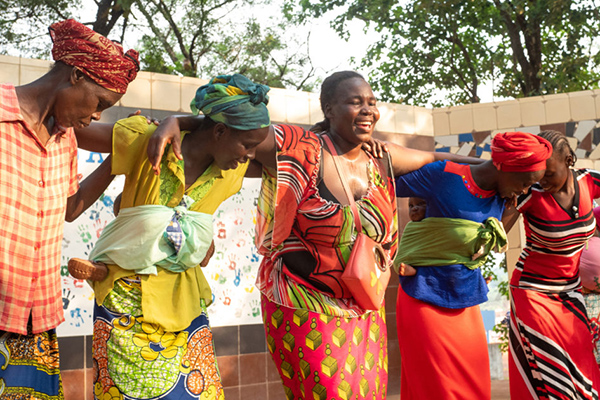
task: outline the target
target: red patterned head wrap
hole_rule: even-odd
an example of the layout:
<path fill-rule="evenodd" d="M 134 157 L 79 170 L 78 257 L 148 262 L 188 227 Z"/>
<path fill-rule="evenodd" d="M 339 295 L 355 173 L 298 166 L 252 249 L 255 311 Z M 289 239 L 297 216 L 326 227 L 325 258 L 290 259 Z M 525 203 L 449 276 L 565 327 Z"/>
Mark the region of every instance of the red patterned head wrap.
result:
<path fill-rule="evenodd" d="M 496 134 L 492 141 L 491 150 L 492 161 L 498 170 L 508 172 L 529 172 L 542 170 L 546 170 L 546 160 L 552 156 L 552 145 L 545 139 L 533 134 L 522 132 L 507 132 Z"/>
<path fill-rule="evenodd" d="M 121 45 L 108 39 L 73 19 L 63 21 L 52 24 L 49 29 L 53 43 L 52 54 L 55 61 L 60 61 L 71 66 L 79 67 L 85 75 L 101 86 L 111 91 L 124 94 L 129 83 L 134 80 L 139 69 L 138 52 L 134 50 L 129 50 L 124 53 Z"/>

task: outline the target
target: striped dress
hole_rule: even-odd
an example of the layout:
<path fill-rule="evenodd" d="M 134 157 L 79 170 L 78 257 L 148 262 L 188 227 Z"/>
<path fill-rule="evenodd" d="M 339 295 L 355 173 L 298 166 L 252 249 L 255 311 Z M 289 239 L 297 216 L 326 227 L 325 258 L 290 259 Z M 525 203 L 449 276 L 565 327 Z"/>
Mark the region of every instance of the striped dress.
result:
<path fill-rule="evenodd" d="M 581 292 L 579 273 L 579 261 L 583 248 L 594 233 L 593 199 L 600 196 L 600 173 L 583 169 L 573 171 L 575 182 L 575 191 L 572 209 L 564 209 L 551 194 L 543 191 L 539 185 L 534 185 L 529 193 L 519 198 L 517 208 L 524 216 L 525 222 L 526 242 L 511 278 L 511 314 L 509 367 L 511 398 L 520 399 L 598 399 L 598 389 L 600 385 L 600 373 L 594 357 L 590 326 Z"/>

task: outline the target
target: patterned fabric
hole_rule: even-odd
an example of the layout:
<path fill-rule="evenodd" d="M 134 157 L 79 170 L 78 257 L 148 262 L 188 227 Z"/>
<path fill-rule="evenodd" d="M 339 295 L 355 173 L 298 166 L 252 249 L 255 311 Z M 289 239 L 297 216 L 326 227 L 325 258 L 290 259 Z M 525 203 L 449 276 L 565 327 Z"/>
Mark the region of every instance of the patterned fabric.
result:
<path fill-rule="evenodd" d="M 584 299 L 586 308 L 586 313 L 590 322 L 590 327 L 592 334 L 592 340 L 594 344 L 594 352 L 596 363 L 600 364 L 600 293 L 590 293 L 584 295 Z"/>
<path fill-rule="evenodd" d="M 350 206 L 341 206 L 337 201 L 324 198 L 325 188 L 320 184 L 321 143 L 318 135 L 295 126 L 275 125 L 278 154 L 277 178 L 271 171 L 264 169 L 262 187 L 258 203 L 256 242 L 259 252 L 265 256 L 259 269 L 257 285 L 263 294 L 271 301 L 293 309 L 304 309 L 325 314 L 348 317 L 361 315 L 365 313 L 355 302 L 340 278 L 350 253 L 355 234 L 355 226 Z M 369 175 L 369 191 L 355 203 L 359 210 L 364 233 L 383 245 L 391 259 L 395 255 L 397 244 L 397 227 L 396 202 L 391 179 L 383 174 L 385 167 L 382 163 L 371 160 L 367 166 Z"/>
<path fill-rule="evenodd" d="M 552 194 L 544 192 L 539 185 L 534 185 L 529 193 L 519 197 L 517 208 L 524 216 L 527 240 L 511 279 L 510 374 L 511 397 L 521 399 L 597 399 L 600 385 L 600 373 L 593 352 L 591 329 L 580 290 L 578 265 L 581 253 L 588 239 L 593 235 L 595 228 L 592 199 L 600 197 L 600 173 L 583 169 L 573 171 L 575 186 L 573 206 L 570 210 L 564 209 L 554 200 Z"/>
<path fill-rule="evenodd" d="M 479 306 L 456 309 L 443 308 L 417 300 L 407 294 L 399 287 L 396 310 L 397 328 L 401 357 L 401 400 L 423 400 L 430 399 L 459 400 L 489 400 L 491 396 L 491 383 L 486 335 Z M 525 398 L 515 397 L 520 400 Z"/>
<path fill-rule="evenodd" d="M 125 174 L 125 184 L 122 192 L 121 211 L 131 207 L 146 205 L 164 205 L 175 209 L 187 195 L 194 201 L 189 210 L 209 214 L 213 214 L 222 202 L 240 190 L 248 163 L 242 164 L 235 169 L 222 171 L 215 164 L 211 164 L 203 174 L 191 185 L 186 189 L 185 184 L 184 161 L 176 158 L 171 148 L 166 151 L 161 164 L 161 174 L 156 177 L 146 155 L 146 150 L 149 139 L 156 128 L 153 124 L 149 125 L 144 117 L 136 116 L 116 122 L 113 133 L 112 174 Z M 172 273 L 159 267 L 158 275 L 145 276 L 142 280 L 142 293 L 153 293 L 143 300 L 145 319 L 153 323 L 159 323 L 166 329 L 174 331 L 182 330 L 201 314 L 200 298 L 208 305 L 212 302 L 212 293 L 201 268 L 192 268 L 180 273 Z M 123 269 L 115 265 L 108 265 L 109 273 L 104 281 L 93 283 L 97 304 L 101 304 L 118 279 L 133 275 L 133 271 Z M 165 302 L 165 297 L 171 301 Z"/>
<path fill-rule="evenodd" d="M 275 304 L 262 295 L 262 312 L 269 351 L 279 371 L 285 389 L 286 399 L 358 399 L 379 400 L 386 399 L 388 372 L 387 336 L 384 307 L 378 311 L 369 312 L 357 318 L 335 317 L 309 311 L 305 309 L 293 309 Z"/>
<path fill-rule="evenodd" d="M 191 109 L 196 114 L 201 112 L 215 122 L 223 123 L 229 127 L 241 130 L 251 130 L 270 126 L 270 117 L 266 106 L 269 100 L 267 93 L 270 89 L 267 85 L 256 84 L 240 74 L 220 75 L 214 78 L 207 84 L 200 87 L 191 103 Z"/>
<path fill-rule="evenodd" d="M 69 128 L 65 132 L 52 135 L 45 146 L 40 142 L 36 134 L 24 120 L 21 114 L 14 86 L 5 84 L 0 86 L 0 303 L 0 329 L 24 335 L 28 334 L 27 325 L 30 315 L 32 316 L 32 333 L 41 333 L 54 328 L 64 321 L 61 292 L 60 259 L 67 198 L 78 191 L 77 168 L 77 143 L 73 130 Z"/>
<path fill-rule="evenodd" d="M 0 331 L 0 400 L 64 400 L 64 394 L 60 376 L 58 340 L 54 329 L 43 333 L 23 335 L 4 331 Z"/>
<path fill-rule="evenodd" d="M 579 291 L 564 291 L 556 293 L 545 293 L 534 290 L 511 287 L 511 317 L 509 338 L 510 354 L 509 359 L 510 393 L 512 399 L 598 399 L 598 389 L 600 385 L 600 371 L 593 353 L 592 337 L 583 299 Z"/>
<path fill-rule="evenodd" d="M 212 338 L 205 309 L 186 329 L 175 332 L 167 331 L 160 325 L 147 322 L 144 318 L 141 307 L 142 291 L 139 278 L 117 280 L 113 290 L 101 306 L 95 305 L 94 314 L 94 339 L 93 343 L 94 383 L 94 398 L 100 400 L 125 399 L 186 399 L 219 400 L 224 398 L 219 372 L 217 368 Z"/>
<path fill-rule="evenodd" d="M 523 132 L 506 132 L 496 134 L 492 140 L 491 149 L 491 155 L 494 165 L 499 171 L 512 172 L 528 172 L 546 170 L 546 161 L 552 154 L 552 145 L 545 139 L 539 136 Z"/>
<path fill-rule="evenodd" d="M 53 42 L 52 55 L 54 60 L 59 61 L 71 66 L 80 67 L 81 71 L 99 85 L 111 91 L 124 94 L 129 83 L 134 80 L 139 69 L 138 52 L 132 49 L 124 53 L 121 45 L 106 38 L 72 19 L 51 24 L 49 31 Z"/>

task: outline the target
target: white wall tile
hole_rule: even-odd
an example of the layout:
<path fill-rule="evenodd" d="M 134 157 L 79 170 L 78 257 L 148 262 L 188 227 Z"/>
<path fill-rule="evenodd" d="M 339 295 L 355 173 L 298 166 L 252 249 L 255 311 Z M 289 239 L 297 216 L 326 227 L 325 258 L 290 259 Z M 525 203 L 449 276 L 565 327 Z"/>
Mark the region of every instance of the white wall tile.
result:
<path fill-rule="evenodd" d="M 417 135 L 430 136 L 434 136 L 434 130 L 432 110 L 427 108 L 419 107 L 414 107 L 415 123 L 415 132 Z"/>
<path fill-rule="evenodd" d="M 417 130 L 416 125 L 416 115 L 415 111 L 416 107 L 407 105 L 400 104 L 396 104 L 395 109 L 395 121 L 396 133 L 411 134 L 415 134 Z"/>
<path fill-rule="evenodd" d="M 393 133 L 396 132 L 396 128 L 395 121 L 396 121 L 395 108 L 396 104 L 390 103 L 386 103 L 378 102 L 377 105 L 380 115 L 379 121 L 378 121 L 376 126 L 376 130 L 380 132 L 389 132 Z"/>
<path fill-rule="evenodd" d="M 268 94 L 270 99 L 267 107 L 269 111 L 271 120 L 274 123 L 286 123 L 286 90 L 278 88 L 271 88 Z"/>
<path fill-rule="evenodd" d="M 541 131 L 540 126 L 525 126 L 523 127 L 515 128 L 515 130 L 523 132 L 525 132 L 538 135 Z"/>
<path fill-rule="evenodd" d="M 546 114 L 544 100 L 542 96 L 535 96 L 537 97 L 521 98 L 517 100 L 520 105 L 521 117 L 521 121 L 523 126 L 530 126 L 541 125 L 546 124 Z"/>
<path fill-rule="evenodd" d="M 597 118 L 595 103 L 596 95 L 591 89 L 587 91 L 583 91 L 567 93 L 569 99 L 571 115 L 572 120 L 578 121 Z"/>
<path fill-rule="evenodd" d="M 545 100 L 546 120 L 548 124 L 556 123 L 567 122 L 571 121 L 571 114 L 570 109 L 569 98 L 565 93 L 559 94 L 549 95 L 543 96 Z"/>
<path fill-rule="evenodd" d="M 596 121 L 590 120 L 586 120 L 588 121 L 579 121 L 573 137 L 580 141 L 584 140 L 585 138 L 591 131 L 596 125 Z"/>
<path fill-rule="evenodd" d="M 136 79 L 131 82 L 128 86 L 127 92 L 123 96 L 120 101 L 120 105 L 126 107 L 149 109 L 152 109 L 151 94 L 152 87 L 151 82 L 151 78 L 152 74 L 148 72 L 142 71 L 137 74 Z"/>
<path fill-rule="evenodd" d="M 441 145 L 446 147 L 451 146 L 458 146 L 459 142 L 458 140 L 459 136 L 457 135 L 446 135 L 442 136 L 435 136 L 435 142 L 441 144 Z"/>
<path fill-rule="evenodd" d="M 459 150 L 458 150 L 456 154 L 459 155 L 464 156 L 468 156 L 473 148 L 475 144 L 472 142 L 466 142 L 468 143 L 463 143 Z"/>
<path fill-rule="evenodd" d="M 496 103 L 497 107 L 496 111 L 497 113 L 498 129 L 500 130 L 514 127 L 518 127 L 522 125 L 521 121 L 520 104 L 517 100 L 510 100 Z"/>
<path fill-rule="evenodd" d="M 472 105 L 473 115 L 473 127 L 474 131 L 485 131 L 497 129 L 498 125 L 497 122 L 496 107 L 496 103 L 481 103 Z"/>
<path fill-rule="evenodd" d="M 180 111 L 187 113 L 191 113 L 190 103 L 195 97 L 197 91 L 199 87 L 203 85 L 208 83 L 209 81 L 205 79 L 196 78 L 192 77 L 181 77 L 180 103 L 181 107 Z"/>
<path fill-rule="evenodd" d="M 152 95 L 152 108 L 155 109 L 171 111 L 181 111 L 181 77 L 173 75 L 160 74 L 156 73 L 152 73 L 151 79 Z"/>
<path fill-rule="evenodd" d="M 441 135 L 446 135 L 450 134 L 450 126 L 449 121 L 448 108 L 439 108 L 433 109 L 432 118 L 433 116 L 434 136 Z"/>
<path fill-rule="evenodd" d="M 291 124 L 299 124 L 310 125 L 310 113 L 309 96 L 308 92 L 294 91 L 288 90 L 286 93 L 286 121 Z"/>
<path fill-rule="evenodd" d="M 320 100 L 320 95 L 317 93 L 308 93 L 309 101 L 310 123 L 312 125 L 318 122 L 324 121 L 324 116 L 321 109 Z"/>
<path fill-rule="evenodd" d="M 449 111 L 450 133 L 453 134 L 469 133 L 473 132 L 473 109 L 471 105 L 462 105 L 455 107 L 451 107 Z"/>

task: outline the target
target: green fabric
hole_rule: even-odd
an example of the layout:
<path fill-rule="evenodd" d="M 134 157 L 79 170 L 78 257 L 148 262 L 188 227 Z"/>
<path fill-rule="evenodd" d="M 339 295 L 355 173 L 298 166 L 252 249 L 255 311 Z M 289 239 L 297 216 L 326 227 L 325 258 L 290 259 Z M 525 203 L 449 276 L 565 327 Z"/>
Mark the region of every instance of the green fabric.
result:
<path fill-rule="evenodd" d="M 470 269 L 480 268 L 486 261 L 490 251 L 502 252 L 506 250 L 508 242 L 506 233 L 500 221 L 490 216 L 483 224 L 468 220 L 451 218 L 427 218 L 421 221 L 408 223 L 402 235 L 397 256 L 394 261 L 394 266 L 397 272 L 400 262 L 414 266 L 439 266 L 461 264 Z"/>
<path fill-rule="evenodd" d="M 143 205 L 122 209 L 118 216 L 105 227 L 89 258 L 94 261 L 98 261 L 109 264 L 115 264 L 124 269 L 134 271 L 138 274 L 149 275 L 157 275 L 157 267 L 161 267 L 172 272 L 182 272 L 199 264 L 204 258 L 213 238 L 212 215 L 188 210 L 181 205 L 173 208 L 159 205 Z M 183 233 L 182 247 L 179 252 L 165 239 L 164 232 L 175 212 L 180 214 L 179 224 Z"/>
<path fill-rule="evenodd" d="M 252 130 L 266 127 L 270 125 L 270 117 L 267 108 L 269 87 L 261 84 L 256 84 L 241 74 L 221 75 L 214 78 L 207 84 L 200 87 L 190 105 L 192 110 L 196 115 L 200 112 L 214 121 L 222 123 L 232 128 L 242 130 Z"/>

